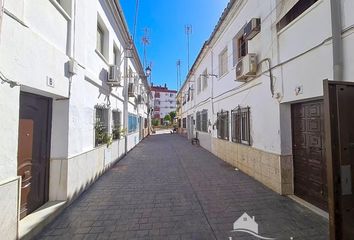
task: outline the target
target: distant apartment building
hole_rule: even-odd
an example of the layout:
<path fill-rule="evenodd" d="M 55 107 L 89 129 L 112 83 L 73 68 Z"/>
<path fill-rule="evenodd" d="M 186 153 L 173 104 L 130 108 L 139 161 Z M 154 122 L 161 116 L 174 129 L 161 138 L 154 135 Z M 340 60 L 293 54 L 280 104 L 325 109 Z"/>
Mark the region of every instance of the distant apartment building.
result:
<path fill-rule="evenodd" d="M 280 194 L 296 196 L 326 211 L 328 200 L 326 150 L 334 144 L 328 144 L 325 136 L 330 136 L 324 125 L 329 121 L 328 101 L 326 95 L 327 84 L 326 79 L 342 80 L 342 84 L 353 85 L 354 68 L 352 64 L 354 60 L 354 15 L 349 13 L 354 6 L 353 1 L 307 0 L 284 1 L 278 0 L 231 0 L 222 15 L 210 38 L 205 42 L 184 83 L 178 93 L 178 120 L 181 132 L 190 138 L 198 137 L 202 146 L 222 159 L 241 170 Z M 341 25 L 333 28 L 331 19 L 336 17 L 333 13 L 334 4 L 339 4 Z M 342 87 L 337 91 L 344 94 L 348 88 Z M 354 142 L 353 138 L 347 137 L 343 142 Z M 338 41 L 343 46 L 343 51 L 338 50 Z M 352 95 L 348 94 L 345 99 L 349 103 Z M 345 131 L 354 131 L 353 127 L 347 127 Z M 350 144 L 341 149 L 348 149 Z M 339 33 L 334 33 L 337 28 Z"/>
<path fill-rule="evenodd" d="M 163 118 L 171 112 L 176 111 L 176 99 L 177 91 L 173 90 L 169 90 L 166 84 L 163 86 L 151 86 L 152 102 L 153 107 L 153 111 L 152 118 L 155 119 L 159 119 L 163 124 Z"/>

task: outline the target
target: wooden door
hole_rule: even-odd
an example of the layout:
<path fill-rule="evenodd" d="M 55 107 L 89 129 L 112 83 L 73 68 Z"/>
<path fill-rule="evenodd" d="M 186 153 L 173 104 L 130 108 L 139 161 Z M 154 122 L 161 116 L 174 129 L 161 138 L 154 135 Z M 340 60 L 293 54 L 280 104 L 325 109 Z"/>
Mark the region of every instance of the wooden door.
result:
<path fill-rule="evenodd" d="M 21 198 L 20 217 L 21 219 L 45 203 L 48 199 L 48 175 L 49 161 L 51 118 L 51 100 L 47 98 L 27 93 L 21 93 L 20 98 L 20 112 L 19 129 L 18 152 L 18 175 L 21 176 Z"/>
<path fill-rule="evenodd" d="M 294 189 L 295 195 L 316 206 L 324 210 L 327 210 L 327 186 L 326 167 L 324 143 L 323 101 L 317 101 L 313 102 L 294 104 L 292 107 L 292 125 L 293 147 L 294 169 Z"/>
<path fill-rule="evenodd" d="M 354 165 L 354 113 L 353 109 L 354 97 L 354 82 L 340 82 L 324 80 L 325 117 L 326 147 L 326 156 L 328 169 L 327 173 L 328 178 L 329 206 L 329 214 L 330 240 L 350 240 L 354 239 Z"/>

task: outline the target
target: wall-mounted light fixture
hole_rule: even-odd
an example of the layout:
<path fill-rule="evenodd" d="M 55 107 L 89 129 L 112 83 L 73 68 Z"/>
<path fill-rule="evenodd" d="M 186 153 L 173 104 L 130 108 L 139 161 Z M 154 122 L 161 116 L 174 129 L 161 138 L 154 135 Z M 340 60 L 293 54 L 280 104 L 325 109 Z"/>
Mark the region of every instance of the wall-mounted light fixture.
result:
<path fill-rule="evenodd" d="M 145 70 L 146 75 L 148 78 L 151 74 L 151 70 L 150 66 L 147 66 Z"/>

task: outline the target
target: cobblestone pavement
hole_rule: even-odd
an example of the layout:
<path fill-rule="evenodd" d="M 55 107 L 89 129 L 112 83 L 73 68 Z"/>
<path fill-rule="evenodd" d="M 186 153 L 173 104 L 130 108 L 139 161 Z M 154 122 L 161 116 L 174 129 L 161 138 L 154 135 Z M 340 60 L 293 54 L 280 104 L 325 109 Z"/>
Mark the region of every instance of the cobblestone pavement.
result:
<path fill-rule="evenodd" d="M 303 207 L 286 197 L 280 196 L 246 175 L 227 164 L 199 146 L 193 146 L 184 138 L 175 134 L 149 136 L 123 159 L 97 181 L 90 189 L 85 192 L 36 238 L 39 239 L 191 239 L 195 240 L 214 239 L 258 239 L 248 234 L 231 232 L 234 222 L 245 212 L 254 217 L 259 226 L 259 234 L 265 237 L 281 239 L 328 239 L 327 235 L 328 229 L 326 220 Z"/>

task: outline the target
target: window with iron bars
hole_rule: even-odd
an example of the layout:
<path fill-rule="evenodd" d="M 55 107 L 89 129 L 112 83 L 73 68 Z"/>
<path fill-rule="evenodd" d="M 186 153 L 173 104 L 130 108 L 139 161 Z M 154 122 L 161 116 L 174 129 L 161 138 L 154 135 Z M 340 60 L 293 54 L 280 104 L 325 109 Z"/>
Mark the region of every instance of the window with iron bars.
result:
<path fill-rule="evenodd" d="M 248 107 L 243 108 L 239 107 L 237 109 L 232 111 L 231 113 L 232 131 L 232 141 L 236 143 L 246 144 L 247 145 L 251 145 L 250 136 L 250 108 Z"/>
<path fill-rule="evenodd" d="M 109 135 L 109 113 L 109 109 L 100 106 L 96 106 L 95 109 L 95 127 L 94 125 L 95 133 L 95 146 L 99 146 L 99 145 L 103 144 Z"/>
<path fill-rule="evenodd" d="M 208 112 L 207 110 L 203 110 L 201 114 L 201 131 L 204 132 L 208 132 Z"/>
<path fill-rule="evenodd" d="M 115 139 L 120 139 L 121 135 L 121 112 L 117 110 L 113 110 L 112 113 L 112 124 L 113 122 L 112 131 L 112 138 Z"/>
<path fill-rule="evenodd" d="M 196 129 L 197 131 L 201 131 L 201 114 L 202 113 L 198 112 L 196 114 Z"/>
<path fill-rule="evenodd" d="M 186 118 L 183 118 L 182 122 L 183 120 L 183 127 L 185 130 L 186 126 Z"/>
<path fill-rule="evenodd" d="M 217 114 L 217 136 L 219 139 L 228 140 L 229 140 L 229 112 L 227 111 L 222 111 Z"/>

